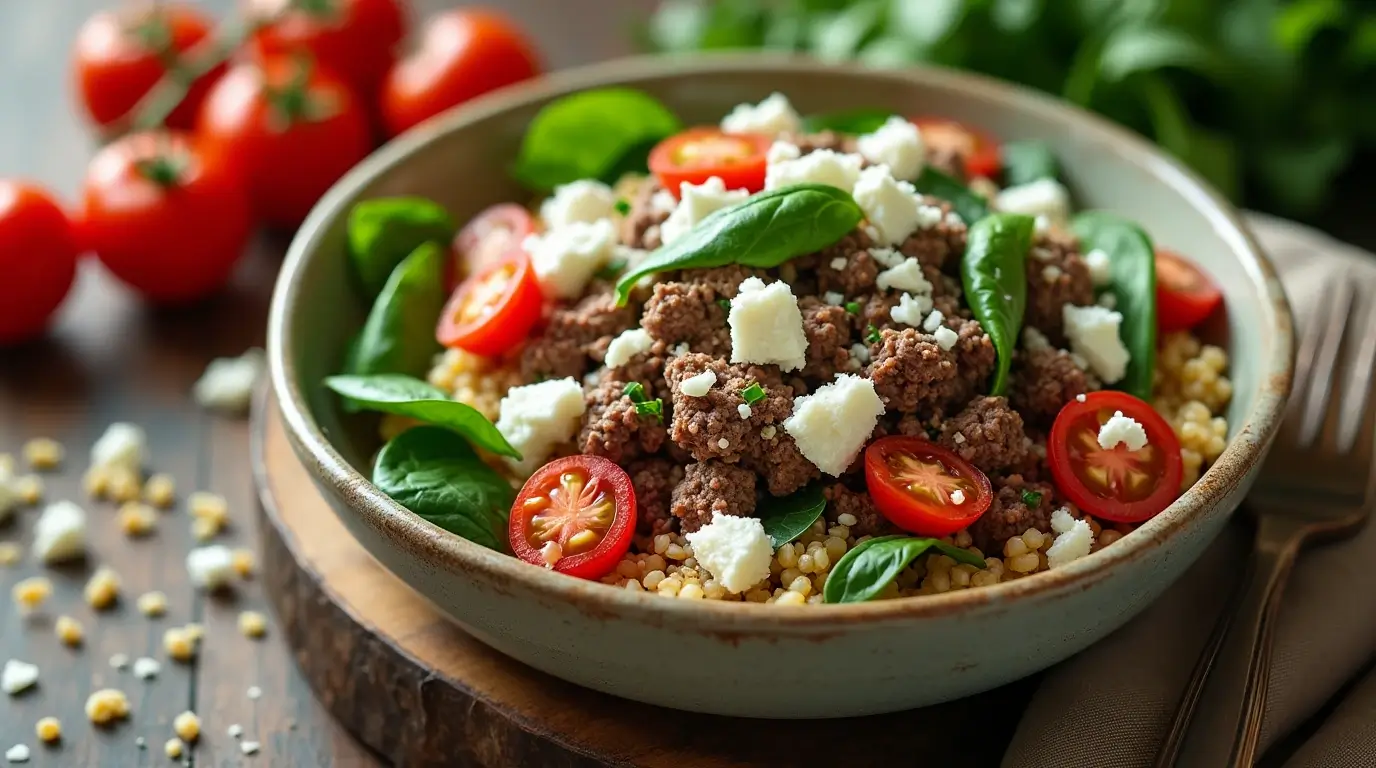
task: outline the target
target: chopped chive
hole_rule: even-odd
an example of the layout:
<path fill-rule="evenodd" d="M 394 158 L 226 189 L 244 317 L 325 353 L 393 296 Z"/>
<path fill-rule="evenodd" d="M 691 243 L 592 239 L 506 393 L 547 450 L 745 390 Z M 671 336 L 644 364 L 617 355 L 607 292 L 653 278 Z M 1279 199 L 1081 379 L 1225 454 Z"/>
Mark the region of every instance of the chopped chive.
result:
<path fill-rule="evenodd" d="M 632 402 L 637 404 L 645 402 L 647 399 L 643 385 L 638 382 L 631 382 L 626 385 L 623 391 L 624 395 L 630 398 Z"/>
<path fill-rule="evenodd" d="M 1024 504 L 1029 507 L 1035 507 L 1039 505 L 1043 497 L 1043 493 L 1034 491 L 1023 490 L 1021 494 L 1021 499 Z"/>
<path fill-rule="evenodd" d="M 637 414 L 642 416 L 651 415 L 661 422 L 663 421 L 663 406 L 662 399 L 657 399 L 639 402 L 634 403 Z"/>
<path fill-rule="evenodd" d="M 882 337 L 878 329 L 873 324 L 868 325 L 866 330 L 865 341 L 871 344 L 875 344 L 880 342 Z"/>
<path fill-rule="evenodd" d="M 751 383 L 742 393 L 744 399 L 747 405 L 752 405 L 766 398 L 766 394 L 762 388 L 758 383 Z"/>
<path fill-rule="evenodd" d="M 725 311 L 729 312 L 731 308 L 731 301 L 728 299 L 718 299 L 717 304 Z"/>
<path fill-rule="evenodd" d="M 612 280 L 618 277 L 626 268 L 628 264 L 627 260 L 623 258 L 614 258 L 594 274 L 596 278 L 604 280 Z"/>
<path fill-rule="evenodd" d="M 618 199 L 615 204 L 615 209 L 619 214 L 624 215 L 628 214 L 631 209 L 630 203 L 624 199 Z"/>
<path fill-rule="evenodd" d="M 855 315 L 859 314 L 861 307 L 859 303 L 855 301 L 845 302 L 844 307 L 849 314 Z"/>

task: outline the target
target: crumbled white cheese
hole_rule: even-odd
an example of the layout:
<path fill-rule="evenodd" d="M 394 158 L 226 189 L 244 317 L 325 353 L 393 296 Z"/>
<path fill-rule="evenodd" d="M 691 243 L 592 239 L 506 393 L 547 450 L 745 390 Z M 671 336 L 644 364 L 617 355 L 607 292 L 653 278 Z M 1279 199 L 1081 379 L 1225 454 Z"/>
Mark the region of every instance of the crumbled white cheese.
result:
<path fill-rule="evenodd" d="M 1029 251 L 1029 255 L 1038 260 L 1038 261 L 1049 262 L 1056 259 L 1056 254 L 1048 248 L 1034 245 Z"/>
<path fill-rule="evenodd" d="M 964 492 L 960 489 L 956 489 L 951 493 L 950 497 L 953 504 L 959 505 L 963 504 L 966 499 Z"/>
<path fill-rule="evenodd" d="M 130 663 L 129 655 L 122 653 L 115 653 L 110 656 L 108 663 L 111 668 L 122 671 L 128 667 Z"/>
<path fill-rule="evenodd" d="M 801 149 L 795 144 L 781 140 L 775 140 L 766 152 L 766 165 L 778 163 L 790 160 L 795 160 L 802 156 Z"/>
<path fill-rule="evenodd" d="M 261 688 L 257 686 L 250 686 L 245 693 L 250 700 L 257 700 L 261 698 L 263 692 Z"/>
<path fill-rule="evenodd" d="M 752 414 L 752 410 L 749 404 L 742 403 L 737 406 L 737 410 L 739 415 L 742 420 L 747 420 L 751 418 Z"/>
<path fill-rule="evenodd" d="M 1051 230 L 1051 220 L 1047 215 L 1042 214 L 1034 217 L 1034 232 L 1037 234 L 1044 234 Z"/>
<path fill-rule="evenodd" d="M 861 155 L 874 164 L 888 166 L 896 178 L 906 180 L 916 179 L 924 164 L 925 147 L 918 128 L 906 119 L 893 115 L 873 133 L 862 135 L 857 139 L 857 148 Z"/>
<path fill-rule="evenodd" d="M 1064 508 L 1053 514 L 1052 522 L 1053 528 L 1058 534 L 1046 553 L 1048 566 L 1054 568 L 1062 566 L 1089 554 L 1093 544 L 1093 532 L 1086 520 L 1074 520 Z"/>
<path fill-rule="evenodd" d="M 1111 310 L 1115 309 L 1117 304 L 1117 295 L 1112 291 L 1105 291 L 1099 295 L 1096 301 L 1097 305 L 1105 308 Z"/>
<path fill-rule="evenodd" d="M 870 379 L 850 374 L 839 374 L 835 380 L 819 388 L 811 394 L 795 397 L 793 413 L 784 423 L 784 427 L 794 439 L 802 455 L 827 474 L 838 477 L 848 468 L 872 433 L 879 417 L 884 413 L 885 408 Z"/>
<path fill-rule="evenodd" d="M 1050 525 L 1054 534 L 1061 534 L 1070 531 L 1077 519 L 1070 515 L 1069 510 L 1064 506 L 1053 511 L 1050 521 Z"/>
<path fill-rule="evenodd" d="M 693 549 L 693 555 L 701 567 L 705 568 L 723 588 L 734 594 L 742 593 L 769 577 L 773 551 L 771 540 L 758 519 L 749 517 L 739 517 L 728 514 L 716 514 L 712 521 L 698 530 L 687 534 L 686 538 Z"/>
<path fill-rule="evenodd" d="M 259 751 L 261 744 L 256 741 L 245 740 L 240 745 L 241 752 L 245 755 L 254 755 Z"/>
<path fill-rule="evenodd" d="M 695 397 L 705 397 L 717 380 L 715 372 L 711 370 L 706 370 L 700 373 L 683 380 L 680 384 L 679 391 L 685 395 Z"/>
<path fill-rule="evenodd" d="M 239 724 L 235 723 L 228 726 L 227 731 L 228 736 L 234 739 L 239 739 L 243 733 L 243 727 Z"/>
<path fill-rule="evenodd" d="M 917 226 L 921 229 L 930 229 L 937 226 L 942 223 L 944 216 L 942 209 L 938 206 L 920 204 L 917 209 Z"/>
<path fill-rule="evenodd" d="M 827 149 L 818 149 L 796 159 L 789 159 L 767 164 L 765 189 L 773 189 L 794 184 L 809 183 L 829 185 L 850 192 L 859 179 L 864 159 L 856 154 L 843 154 Z"/>
<path fill-rule="evenodd" d="M 774 92 L 756 105 L 745 103 L 737 105 L 720 123 L 721 130 L 727 133 L 753 133 L 773 136 L 782 133 L 798 132 L 801 128 L 801 118 L 783 93 Z"/>
<path fill-rule="evenodd" d="M 254 387 L 266 366 L 263 349 L 253 348 L 238 357 L 213 359 L 193 387 L 193 398 L 203 408 L 236 414 L 245 412 L 251 403 Z"/>
<path fill-rule="evenodd" d="M 86 544 L 87 524 L 85 512 L 73 502 L 63 500 L 50 504 L 46 507 L 36 523 L 32 550 L 35 556 L 45 563 L 50 564 L 84 557 Z"/>
<path fill-rule="evenodd" d="M 186 568 L 192 585 L 203 590 L 212 591 L 228 585 L 236 575 L 233 555 L 230 549 L 222 544 L 191 549 L 186 558 Z"/>
<path fill-rule="evenodd" d="M 133 662 L 133 672 L 136 677 L 144 680 L 148 680 L 157 676 L 161 670 L 161 665 L 157 660 L 149 657 L 141 657 Z"/>
<path fill-rule="evenodd" d="M 868 252 L 875 261 L 882 267 L 886 269 L 896 267 L 904 263 L 906 257 L 900 252 L 888 247 L 873 247 L 868 249 Z"/>
<path fill-rule="evenodd" d="M 1093 372 L 1107 385 L 1121 380 L 1125 375 L 1130 356 L 1118 333 L 1123 319 L 1120 313 L 1098 306 L 1078 307 L 1068 304 L 1063 307 L 1064 330 L 1073 352 L 1083 357 Z"/>
<path fill-rule="evenodd" d="M 956 345 L 959 337 L 956 331 L 946 326 L 942 326 L 935 331 L 933 335 L 938 345 L 942 350 L 949 351 Z"/>
<path fill-rule="evenodd" d="M 577 381 L 571 378 L 564 378 L 511 388 L 500 402 L 497 429 L 522 456 L 522 460 L 506 459 L 514 470 L 523 476 L 527 476 L 544 463 L 556 445 L 570 440 L 577 431 L 585 406 L 582 390 Z"/>
<path fill-rule="evenodd" d="M 15 695 L 35 685 L 38 681 L 40 672 L 38 666 L 10 658 L 6 663 L 0 676 L 0 687 L 6 694 Z"/>
<path fill-rule="evenodd" d="M 895 179 L 887 166 L 878 165 L 866 168 L 861 172 L 853 187 L 853 196 L 864 212 L 866 218 L 880 235 L 879 243 L 887 245 L 896 245 L 905 241 L 918 225 L 920 201 L 911 183 Z"/>
<path fill-rule="evenodd" d="M 670 350 L 671 356 L 678 357 L 682 357 L 690 352 L 690 346 L 685 342 L 676 345 Z"/>
<path fill-rule="evenodd" d="M 943 220 L 948 227 L 960 227 L 966 224 L 959 214 L 953 210 L 946 213 Z"/>
<path fill-rule="evenodd" d="M 894 322 L 908 325 L 916 328 L 921 326 L 924 319 L 932 309 L 932 300 L 926 294 L 915 296 L 905 291 L 900 298 L 899 304 L 890 310 L 890 317 Z"/>
<path fill-rule="evenodd" d="M 738 295 L 732 300 L 728 318 L 732 347 L 731 363 L 778 364 L 783 371 L 802 369 L 806 363 L 807 340 L 800 311 L 789 284 L 779 281 L 767 285 L 758 277 L 749 277 L 740 284 Z"/>
<path fill-rule="evenodd" d="M 123 469 L 133 473 L 140 473 L 146 458 L 146 437 L 142 428 L 130 423 L 118 422 L 110 425 L 102 435 L 93 445 L 91 451 L 91 466 L 109 470 L 114 469 Z"/>
<path fill-rule="evenodd" d="M 1100 447 L 1106 450 L 1110 450 L 1122 443 L 1130 452 L 1139 450 L 1148 444 L 1148 437 L 1143 426 L 1138 422 L 1130 417 L 1125 416 L 1121 411 L 1117 411 L 1101 427 L 1097 437 Z"/>
<path fill-rule="evenodd" d="M 599 181 L 584 179 L 555 187 L 552 195 L 541 204 L 540 213 L 547 229 L 559 229 L 574 223 L 590 223 L 603 219 L 613 219 L 617 214 L 616 208 L 617 196 L 609 186 Z"/>
<path fill-rule="evenodd" d="M 574 222 L 560 228 L 527 236 L 521 246 L 530 255 L 533 268 L 547 298 L 576 298 L 582 293 L 594 274 L 612 258 L 616 241 L 616 227 L 610 220 L 601 219 L 591 223 Z"/>
<path fill-rule="evenodd" d="M 723 180 L 717 176 L 713 176 L 698 186 L 687 182 L 680 183 L 680 201 L 668 218 L 660 226 L 660 234 L 663 244 L 669 244 L 683 236 L 708 215 L 718 210 L 741 202 L 749 196 L 749 192 L 744 189 L 727 190 Z"/>
<path fill-rule="evenodd" d="M 926 318 L 923 322 L 922 329 L 928 333 L 933 333 L 941 327 L 945 319 L 943 313 L 938 310 L 933 310 Z"/>
<path fill-rule="evenodd" d="M 850 346 L 850 355 L 862 364 L 866 364 L 870 361 L 871 357 L 869 349 L 865 344 L 857 343 Z"/>
<path fill-rule="evenodd" d="M 608 368 L 617 368 L 625 365 L 635 356 L 650 350 L 654 343 L 653 339 L 647 331 L 642 328 L 635 328 L 623 332 L 610 342 L 605 358 L 605 363 Z"/>
<path fill-rule="evenodd" d="M 5 756 L 8 763 L 21 763 L 28 762 L 31 756 L 30 748 L 26 745 L 22 744 L 17 744 L 12 746 L 6 751 Z"/>
<path fill-rule="evenodd" d="M 1045 266 L 1042 271 L 1042 276 L 1043 280 L 1049 283 L 1053 283 L 1060 279 L 1064 273 L 1062 269 L 1054 264 L 1050 264 Z"/>
<path fill-rule="evenodd" d="M 914 258 L 909 257 L 898 265 L 879 273 L 876 283 L 880 290 L 898 290 L 930 298 L 934 286 L 926 279 L 920 263 Z"/>
<path fill-rule="evenodd" d="M 1100 249 L 1095 249 L 1084 255 L 1083 259 L 1088 268 L 1092 283 L 1096 287 L 1103 287 L 1109 285 L 1112 279 L 1111 272 L 1111 263 L 1108 254 Z"/>
<path fill-rule="evenodd" d="M 822 296 L 825 302 L 830 305 L 838 306 L 844 303 L 844 295 L 838 292 L 832 291 L 828 291 Z"/>
<path fill-rule="evenodd" d="M 1078 402 L 1083 403 L 1087 401 L 1087 396 L 1083 393 L 1076 395 L 1075 399 Z"/>
<path fill-rule="evenodd" d="M 848 262 L 846 258 L 847 257 L 840 256 L 830 259 L 829 266 L 836 271 L 842 271 L 846 269 Z"/>
<path fill-rule="evenodd" d="M 652 211 L 661 214 L 670 214 L 677 207 L 677 201 L 669 191 L 664 189 L 659 189 L 651 196 L 650 205 Z"/>
<path fill-rule="evenodd" d="M 1049 225 L 1058 226 L 1066 221 L 1070 212 L 1070 202 L 1068 190 L 1064 186 L 1054 179 L 1047 178 L 1001 190 L 994 200 L 994 206 L 998 211 L 1024 214 L 1036 217 L 1045 216 Z"/>
<path fill-rule="evenodd" d="M 963 434 L 958 432 L 953 435 L 952 439 L 957 445 L 966 443 L 966 439 Z"/>

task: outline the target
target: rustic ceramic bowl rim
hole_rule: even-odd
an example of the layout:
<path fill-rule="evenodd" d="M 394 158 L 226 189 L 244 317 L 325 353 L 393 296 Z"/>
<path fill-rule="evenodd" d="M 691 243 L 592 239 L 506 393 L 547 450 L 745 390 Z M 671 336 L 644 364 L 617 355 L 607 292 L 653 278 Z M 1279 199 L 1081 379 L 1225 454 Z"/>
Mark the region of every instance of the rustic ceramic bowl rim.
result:
<path fill-rule="evenodd" d="M 386 145 L 349 172 L 318 203 L 291 243 L 272 300 L 268 330 L 271 381 L 290 435 L 318 480 L 338 493 L 368 524 L 415 556 L 458 578 L 478 577 L 521 586 L 590 612 L 686 623 L 706 628 L 823 630 L 858 621 L 898 621 L 941 616 L 1034 595 L 1047 596 L 1090 588 L 1119 563 L 1142 557 L 1177 534 L 1198 516 L 1218 512 L 1216 507 L 1258 462 L 1280 424 L 1292 370 L 1292 329 L 1289 308 L 1275 272 L 1232 206 L 1191 172 L 1140 137 L 1093 114 L 1032 91 L 984 77 L 940 69 L 874 70 L 852 65 L 822 63 L 801 57 L 760 54 L 728 54 L 687 58 L 633 57 L 565 71 L 490 95 L 429 121 Z M 583 89 L 653 77 L 695 75 L 744 69 L 792 74 L 837 73 L 971 91 L 1020 111 L 1083 124 L 1117 146 L 1124 160 L 1143 167 L 1201 211 L 1241 260 L 1254 286 L 1262 286 L 1263 333 L 1273 337 L 1272 356 L 1258 367 L 1256 405 L 1246 416 L 1219 460 L 1172 506 L 1112 546 L 1061 568 L 993 586 L 934 595 L 852 604 L 792 607 L 719 601 L 670 600 L 562 576 L 474 544 L 425 522 L 387 497 L 350 466 L 320 430 L 296 381 L 291 328 L 306 262 L 318 248 L 327 223 L 362 186 L 444 134 L 531 101 Z"/>

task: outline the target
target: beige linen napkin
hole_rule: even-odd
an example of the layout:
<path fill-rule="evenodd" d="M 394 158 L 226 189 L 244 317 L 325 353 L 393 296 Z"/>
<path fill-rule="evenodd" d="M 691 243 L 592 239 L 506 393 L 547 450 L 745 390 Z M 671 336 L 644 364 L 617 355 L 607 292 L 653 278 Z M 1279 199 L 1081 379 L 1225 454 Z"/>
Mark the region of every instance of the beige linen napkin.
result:
<path fill-rule="evenodd" d="M 1227 595 L 1244 569 L 1251 539 L 1251 525 L 1235 520 L 1203 557 L 1156 603 L 1109 638 L 1046 673 L 1003 760 L 1004 768 L 1138 768 L 1150 766 L 1175 714 L 1176 704 Z M 1376 525 L 1369 525 L 1353 540 L 1303 551 L 1282 599 L 1262 735 L 1262 750 L 1269 748 L 1317 712 L 1376 655 Z M 1376 285 L 1376 258 L 1312 231 L 1259 215 L 1251 219 L 1254 233 L 1282 270 L 1283 280 L 1300 323 L 1320 300 L 1319 287 L 1328 271 L 1345 267 Z M 1297 768 L 1350 768 L 1376 766 L 1376 674 L 1360 682 L 1285 765 Z"/>

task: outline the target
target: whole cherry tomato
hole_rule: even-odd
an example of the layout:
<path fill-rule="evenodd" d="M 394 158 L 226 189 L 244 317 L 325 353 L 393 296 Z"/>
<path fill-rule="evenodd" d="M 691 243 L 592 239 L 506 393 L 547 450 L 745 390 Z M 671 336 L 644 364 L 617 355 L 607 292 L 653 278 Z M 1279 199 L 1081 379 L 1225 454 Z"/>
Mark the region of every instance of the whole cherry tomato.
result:
<path fill-rule="evenodd" d="M 758 134 L 726 134 L 715 128 L 705 127 L 690 129 L 663 140 L 652 149 L 648 159 L 649 169 L 675 198 L 680 197 L 681 183 L 702 184 L 713 176 L 721 177 L 727 190 L 743 188 L 753 193 L 764 189 L 766 173 L 766 156 L 773 138 Z"/>
<path fill-rule="evenodd" d="M 478 9 L 459 9 L 436 15 L 426 23 L 418 50 L 395 65 L 387 76 L 381 98 L 382 112 L 389 135 L 396 135 L 432 116 L 494 89 L 533 77 L 540 72 L 540 65 L 532 43 L 514 23 L 496 12 Z"/>
<path fill-rule="evenodd" d="M 376 95 L 387 72 L 395 60 L 397 47 L 405 37 L 406 21 L 402 3 L 397 0 L 245 0 L 247 17 L 264 23 L 251 40 L 253 49 L 260 57 L 275 57 L 285 54 L 310 53 L 322 68 L 334 73 L 352 86 L 361 97 L 369 101 Z"/>
<path fill-rule="evenodd" d="M 48 193 L 33 185 L 15 180 L 0 180 L 0 346 L 27 340 L 40 335 L 72 286 L 75 276 L 78 248 L 68 217 Z"/>
<path fill-rule="evenodd" d="M 196 8 L 178 3 L 155 4 L 96 14 L 86 21 L 78 33 L 73 52 L 75 84 L 79 101 L 90 120 L 98 126 L 107 127 L 128 116 L 144 96 L 168 73 L 169 65 L 188 66 L 187 54 L 211 34 L 212 22 Z M 224 72 L 221 64 L 194 81 L 184 99 L 165 121 L 168 127 L 188 130 L 193 126 L 199 106 L 211 84 Z"/>
<path fill-rule="evenodd" d="M 612 571 L 630 547 L 637 519 L 636 497 L 629 477 L 625 471 L 608 459 L 589 455 L 577 455 L 559 459 L 543 466 L 526 482 L 513 505 L 509 519 L 509 542 L 515 555 L 526 562 L 580 578 L 597 579 Z"/>
<path fill-rule="evenodd" d="M 90 163 L 84 185 L 81 231 L 83 241 L 115 275 L 157 303 L 186 303 L 206 296 L 224 285 L 243 251 L 251 230 L 252 216 L 245 185 L 234 164 L 188 134 L 160 131 L 129 135 L 103 148 Z"/>
<path fill-rule="evenodd" d="M 205 101 L 197 131 L 217 151 L 233 157 L 243 168 L 257 212 L 270 224 L 287 227 L 297 226 L 327 189 L 371 150 L 368 122 L 353 91 L 341 79 L 313 65 L 307 57 L 276 57 L 260 62 L 246 62 L 236 65 L 220 80 Z"/>

